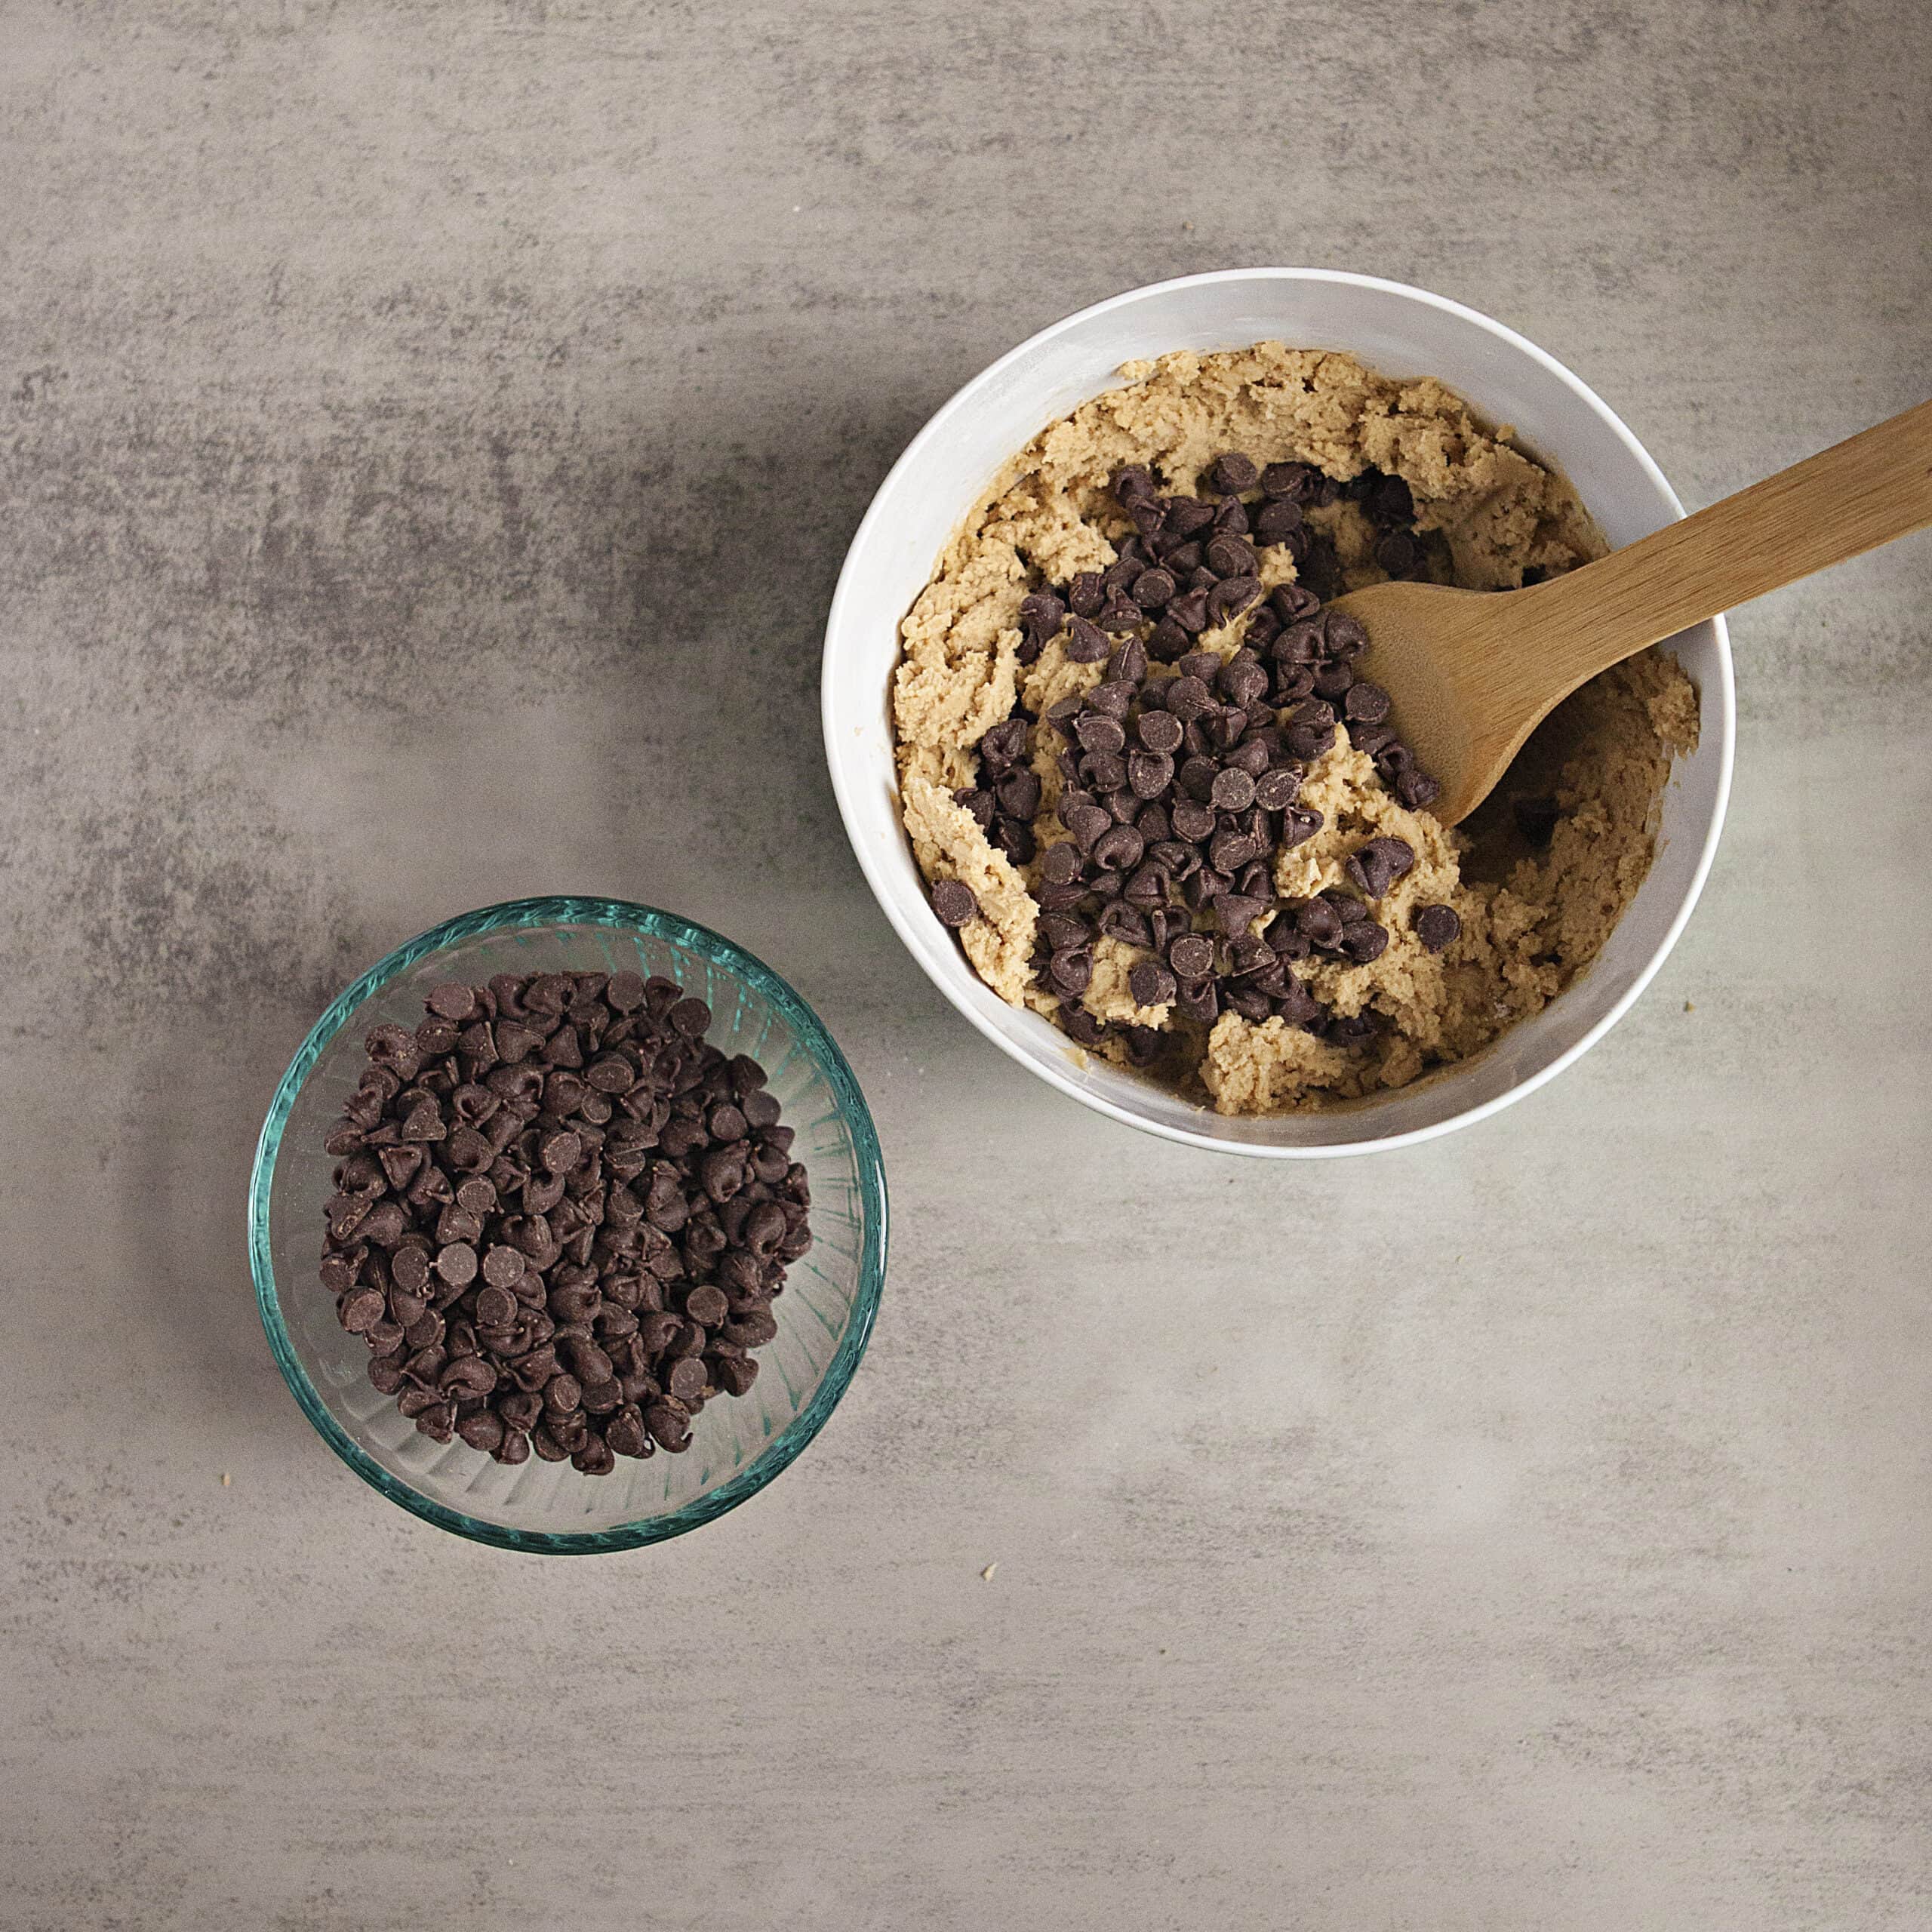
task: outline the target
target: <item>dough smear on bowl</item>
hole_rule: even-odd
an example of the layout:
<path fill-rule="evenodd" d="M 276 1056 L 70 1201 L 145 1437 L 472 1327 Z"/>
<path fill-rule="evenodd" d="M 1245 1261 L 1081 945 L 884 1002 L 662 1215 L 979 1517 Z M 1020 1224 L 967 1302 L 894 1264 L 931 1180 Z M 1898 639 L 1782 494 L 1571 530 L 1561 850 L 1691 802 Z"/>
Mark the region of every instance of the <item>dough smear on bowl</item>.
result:
<path fill-rule="evenodd" d="M 1444 828 L 1427 809 L 1435 789 L 1385 722 L 1386 698 L 1349 670 L 1361 632 L 1326 601 L 1393 574 L 1503 592 L 1601 555 L 1604 542 L 1567 484 L 1484 425 L 1441 383 L 1383 378 L 1348 355 L 1264 344 L 1125 365 L 1122 383 L 1051 426 L 1010 462 L 955 536 L 904 623 L 894 706 L 904 822 L 924 876 L 968 888 L 958 935 L 977 971 L 1004 998 L 1054 1019 L 1085 1050 L 1149 1072 L 1229 1114 L 1278 1114 L 1396 1088 L 1475 1052 L 1558 995 L 1595 956 L 1647 872 L 1672 758 L 1695 748 L 1697 694 L 1673 658 L 1647 652 L 1585 686 L 1540 728 L 1493 798 L 1462 826 Z"/>

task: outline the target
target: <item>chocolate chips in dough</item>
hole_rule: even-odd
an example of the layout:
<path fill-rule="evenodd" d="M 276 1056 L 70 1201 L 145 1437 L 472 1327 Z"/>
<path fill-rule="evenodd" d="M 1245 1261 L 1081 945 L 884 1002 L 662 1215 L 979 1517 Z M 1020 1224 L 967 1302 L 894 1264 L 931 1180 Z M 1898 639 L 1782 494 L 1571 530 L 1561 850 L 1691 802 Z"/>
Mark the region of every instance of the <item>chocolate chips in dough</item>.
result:
<path fill-rule="evenodd" d="M 904 818 L 928 879 L 961 885 L 975 909 L 955 930 L 974 968 L 1002 997 L 1049 1016 L 1088 1051 L 1145 1067 L 1229 1113 L 1283 1112 L 1395 1087 L 1475 1051 L 1553 997 L 1592 958 L 1647 869 L 1672 755 L 1695 745 L 1697 697 L 1672 660 L 1652 652 L 1596 679 L 1560 709 L 1565 758 L 1500 804 L 1507 838 L 1442 827 L 1429 813 L 1438 787 L 1392 731 L 1388 694 L 1355 674 L 1361 633 L 1329 600 L 1392 574 L 1505 590 L 1600 555 L 1602 543 L 1565 485 L 1484 426 L 1440 383 L 1384 380 L 1349 357 L 1263 344 L 1247 351 L 1163 357 L 1051 426 L 1011 463 L 952 543 L 906 622 L 894 697 Z"/>

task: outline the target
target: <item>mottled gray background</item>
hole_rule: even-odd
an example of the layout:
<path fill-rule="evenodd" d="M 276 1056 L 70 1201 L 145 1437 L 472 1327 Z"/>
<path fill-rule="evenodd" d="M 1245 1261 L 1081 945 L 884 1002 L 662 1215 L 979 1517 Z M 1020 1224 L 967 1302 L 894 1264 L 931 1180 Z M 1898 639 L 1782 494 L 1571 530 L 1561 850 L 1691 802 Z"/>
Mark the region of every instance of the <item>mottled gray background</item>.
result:
<path fill-rule="evenodd" d="M 888 462 L 940 399 L 1013 341 L 1089 300 L 1177 272 L 1286 261 L 1406 278 L 1496 313 L 1571 363 L 1622 412 L 1694 505 L 1816 449 L 1932 391 L 1932 50 L 1915 0 L 884 5 L 48 5 L 0 4 L 0 824 L 7 992 L 0 1075 L 0 1922 L 9 1927 L 1294 1927 L 1309 1932 L 1597 1932 L 1921 1927 L 1932 1915 L 1926 1168 L 1930 539 L 1913 540 L 1737 617 L 1742 724 L 1732 821 L 1698 916 L 1638 1011 L 1555 1086 L 1466 1135 L 1374 1161 L 1265 1170 L 1140 1139 L 1048 1093 L 971 1032 L 911 967 L 862 887 L 820 768 L 814 700 L 820 621 L 847 538 Z M 508 895 L 576 888 L 654 900 L 728 930 L 792 977 L 844 1043 L 879 1118 L 896 1208 L 891 1278 L 870 1358 L 817 1446 L 750 1506 L 673 1547 L 566 1564 L 467 1547 L 383 1503 L 327 1454 L 278 1380 L 257 1324 L 243 1251 L 243 1179 L 262 1110 L 302 1030 L 352 972 L 440 917 Z"/>

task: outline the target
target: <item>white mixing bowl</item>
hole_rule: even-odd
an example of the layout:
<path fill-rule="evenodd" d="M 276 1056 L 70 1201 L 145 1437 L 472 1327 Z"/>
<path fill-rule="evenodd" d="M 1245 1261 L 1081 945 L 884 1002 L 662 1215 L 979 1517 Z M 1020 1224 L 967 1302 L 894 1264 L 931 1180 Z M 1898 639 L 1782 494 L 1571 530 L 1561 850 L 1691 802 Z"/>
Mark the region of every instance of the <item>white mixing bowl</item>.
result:
<path fill-rule="evenodd" d="M 915 437 L 878 491 L 851 546 L 829 613 L 823 674 L 823 728 L 833 787 L 857 859 L 888 917 L 917 961 L 955 1006 L 994 1043 L 1058 1090 L 1128 1124 L 1204 1147 L 1255 1155 L 1314 1157 L 1401 1146 L 1481 1119 L 1555 1075 L 1601 1037 L 1642 992 L 1687 922 L 1715 854 L 1727 797 L 1736 729 L 1731 661 L 1721 620 L 1684 632 L 1669 646 L 1700 692 L 1701 737 L 1696 754 L 1678 761 L 1664 799 L 1657 854 L 1647 878 L 1597 959 L 1560 997 L 1478 1054 L 1404 1089 L 1313 1112 L 1270 1118 L 1224 1118 L 1141 1078 L 1083 1056 L 1044 1019 L 1006 1004 L 977 977 L 952 935 L 935 919 L 899 815 L 890 696 L 900 621 L 927 581 L 942 549 L 1004 463 L 1047 425 L 1118 382 L 1121 363 L 1179 349 L 1222 350 L 1266 340 L 1349 352 L 1386 376 L 1442 379 L 1491 421 L 1511 424 L 1524 449 L 1564 471 L 1614 546 L 1625 545 L 1684 512 L 1658 467 L 1617 415 L 1574 374 L 1522 337 L 1469 309 L 1414 288 L 1356 275 L 1311 269 L 1254 269 L 1200 275 L 1127 292 L 1064 319 L 1022 343 L 961 389 Z"/>

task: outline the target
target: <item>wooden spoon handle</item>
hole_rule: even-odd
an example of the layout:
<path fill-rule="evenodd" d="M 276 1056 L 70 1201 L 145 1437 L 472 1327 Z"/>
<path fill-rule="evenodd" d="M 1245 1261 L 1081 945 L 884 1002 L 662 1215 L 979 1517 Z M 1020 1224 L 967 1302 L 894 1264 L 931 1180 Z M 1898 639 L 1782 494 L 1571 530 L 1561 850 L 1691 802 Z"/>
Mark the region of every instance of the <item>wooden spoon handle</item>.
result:
<path fill-rule="evenodd" d="M 1539 686 L 1554 688 L 1559 666 L 1571 688 L 1649 645 L 1747 601 L 1932 523 L 1932 401 L 1925 402 L 1553 582 L 1537 595 L 1537 628 L 1546 640 L 1534 673 Z"/>

